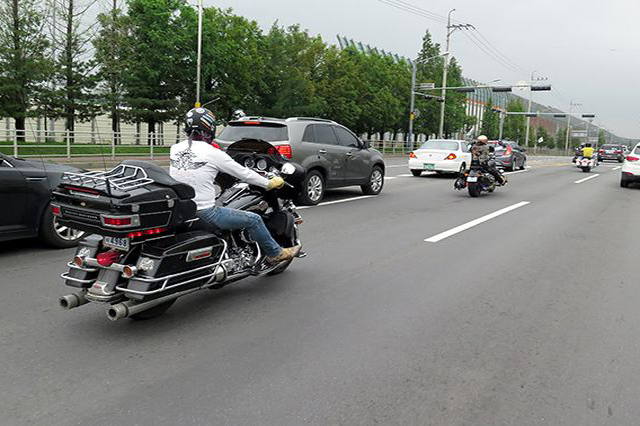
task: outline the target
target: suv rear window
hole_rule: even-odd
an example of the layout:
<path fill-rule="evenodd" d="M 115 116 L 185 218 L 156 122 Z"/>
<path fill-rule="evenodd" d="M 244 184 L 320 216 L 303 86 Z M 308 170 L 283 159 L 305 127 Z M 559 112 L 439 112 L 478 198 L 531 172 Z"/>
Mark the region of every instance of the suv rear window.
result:
<path fill-rule="evenodd" d="M 237 141 L 243 139 L 260 139 L 269 142 L 288 141 L 288 130 L 286 125 L 278 123 L 250 121 L 244 122 L 240 121 L 238 122 L 230 122 L 228 126 L 221 132 L 218 138 L 224 141 Z"/>
<path fill-rule="evenodd" d="M 459 146 L 458 142 L 454 141 L 440 140 L 429 140 L 424 143 L 419 149 L 431 149 L 452 150 L 458 150 Z"/>
<path fill-rule="evenodd" d="M 603 144 L 602 149 L 611 150 L 616 149 L 620 149 L 620 147 L 616 145 L 604 145 Z"/>

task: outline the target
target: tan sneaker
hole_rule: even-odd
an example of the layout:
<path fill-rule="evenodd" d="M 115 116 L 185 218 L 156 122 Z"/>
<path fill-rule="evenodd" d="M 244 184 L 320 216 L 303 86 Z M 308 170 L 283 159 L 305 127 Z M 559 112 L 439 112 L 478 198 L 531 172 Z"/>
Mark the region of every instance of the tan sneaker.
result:
<path fill-rule="evenodd" d="M 290 260 L 297 256 L 301 249 L 301 245 L 297 245 L 289 248 L 284 248 L 278 255 L 271 257 L 266 257 L 266 262 L 273 265 L 285 261 Z"/>

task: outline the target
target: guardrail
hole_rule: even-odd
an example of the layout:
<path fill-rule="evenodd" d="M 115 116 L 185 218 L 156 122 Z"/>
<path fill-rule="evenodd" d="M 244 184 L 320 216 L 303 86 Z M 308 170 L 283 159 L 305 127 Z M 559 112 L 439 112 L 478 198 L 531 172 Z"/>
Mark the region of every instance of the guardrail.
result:
<path fill-rule="evenodd" d="M 0 140 L 0 153 L 27 158 L 31 157 L 64 158 L 70 159 L 74 157 L 109 157 L 113 159 L 120 156 L 147 156 L 152 159 L 158 154 L 168 154 L 169 146 L 165 144 L 166 140 L 173 144 L 174 138 L 168 138 L 166 134 L 158 133 L 114 132 L 107 134 L 97 132 L 77 131 L 27 131 L 4 130 L 7 140 Z"/>

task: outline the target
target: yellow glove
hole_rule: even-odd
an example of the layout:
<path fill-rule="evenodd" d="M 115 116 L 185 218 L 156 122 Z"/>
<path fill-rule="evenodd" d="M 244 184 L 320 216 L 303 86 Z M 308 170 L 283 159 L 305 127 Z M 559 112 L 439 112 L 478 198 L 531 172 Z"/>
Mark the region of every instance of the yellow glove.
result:
<path fill-rule="evenodd" d="M 268 183 L 267 190 L 278 189 L 284 186 L 284 181 L 281 177 L 277 176 L 273 177 L 274 178 L 269 179 Z"/>

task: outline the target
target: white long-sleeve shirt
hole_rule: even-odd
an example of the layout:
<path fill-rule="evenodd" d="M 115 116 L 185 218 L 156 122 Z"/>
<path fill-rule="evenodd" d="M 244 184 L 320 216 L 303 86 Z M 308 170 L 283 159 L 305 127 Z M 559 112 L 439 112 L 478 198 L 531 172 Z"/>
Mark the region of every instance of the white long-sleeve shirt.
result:
<path fill-rule="evenodd" d="M 170 174 L 173 178 L 194 188 L 195 192 L 194 200 L 198 210 L 214 207 L 217 196 L 214 180 L 219 172 L 227 173 L 247 183 L 265 188 L 268 186 L 268 179 L 245 167 L 234 161 L 229 155 L 205 142 L 193 140 L 190 148 L 187 140 L 171 146 L 170 152 Z"/>

